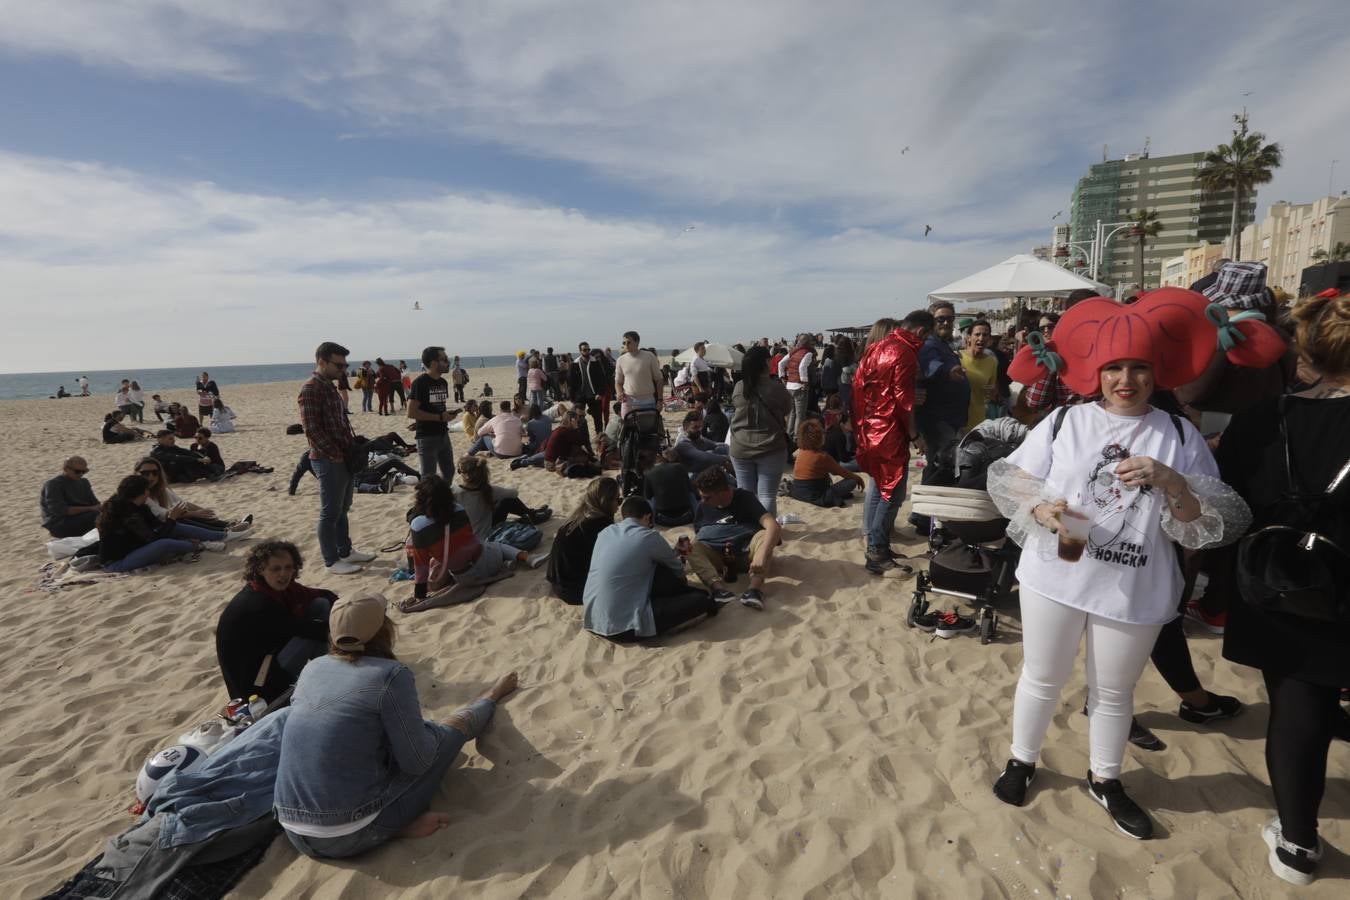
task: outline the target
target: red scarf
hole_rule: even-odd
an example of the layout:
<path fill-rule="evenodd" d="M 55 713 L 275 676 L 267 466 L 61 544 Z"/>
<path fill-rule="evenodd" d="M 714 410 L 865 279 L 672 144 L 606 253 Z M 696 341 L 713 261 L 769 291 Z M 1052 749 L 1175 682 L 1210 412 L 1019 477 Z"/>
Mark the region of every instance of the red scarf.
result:
<path fill-rule="evenodd" d="M 303 618 L 307 612 L 310 601 L 317 597 L 334 597 L 331 591 L 306 587 L 297 581 L 292 581 L 284 591 L 273 590 L 262 578 L 249 582 L 250 588 L 285 606 L 291 615 L 296 618 Z"/>

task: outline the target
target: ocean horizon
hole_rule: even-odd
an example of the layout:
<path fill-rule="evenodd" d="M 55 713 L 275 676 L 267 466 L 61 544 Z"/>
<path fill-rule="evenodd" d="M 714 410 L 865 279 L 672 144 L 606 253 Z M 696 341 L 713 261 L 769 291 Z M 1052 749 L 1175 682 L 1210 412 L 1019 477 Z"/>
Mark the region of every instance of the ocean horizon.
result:
<path fill-rule="evenodd" d="M 314 362 L 307 362 L 162 368 L 129 368 L 117 370 L 69 370 L 53 372 L 0 374 L 0 400 L 54 398 L 59 386 L 77 397 L 80 393 L 77 379 L 83 375 L 90 379 L 90 394 L 108 397 L 116 393 L 123 378 L 137 381 L 148 398 L 151 393 L 190 392 L 200 372 L 207 371 L 220 389 L 222 398 L 228 400 L 229 386 L 284 381 L 303 381 L 313 370 Z M 490 368 L 515 364 L 515 354 L 481 356 L 460 356 L 465 369 Z M 420 370 L 420 352 L 404 357 L 384 355 L 385 360 L 405 361 L 414 373 Z M 373 357 L 356 358 L 357 366 L 364 359 Z"/>

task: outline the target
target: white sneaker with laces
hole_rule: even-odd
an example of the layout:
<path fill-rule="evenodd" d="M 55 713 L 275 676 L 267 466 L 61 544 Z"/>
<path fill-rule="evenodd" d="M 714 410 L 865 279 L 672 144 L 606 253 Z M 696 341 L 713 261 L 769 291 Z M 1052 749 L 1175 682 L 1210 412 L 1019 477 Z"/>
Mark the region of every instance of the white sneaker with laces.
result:
<path fill-rule="evenodd" d="M 345 559 L 339 559 L 338 561 L 325 567 L 325 571 L 329 574 L 338 575 L 353 574 L 362 571 L 362 567 Z"/>
<path fill-rule="evenodd" d="M 343 561 L 354 563 L 362 563 L 374 561 L 377 557 L 377 554 L 356 550 L 354 547 L 349 554 L 342 558 Z"/>
<path fill-rule="evenodd" d="M 223 552 L 226 548 L 224 541 L 203 541 L 201 544 L 202 549 L 215 552 Z"/>

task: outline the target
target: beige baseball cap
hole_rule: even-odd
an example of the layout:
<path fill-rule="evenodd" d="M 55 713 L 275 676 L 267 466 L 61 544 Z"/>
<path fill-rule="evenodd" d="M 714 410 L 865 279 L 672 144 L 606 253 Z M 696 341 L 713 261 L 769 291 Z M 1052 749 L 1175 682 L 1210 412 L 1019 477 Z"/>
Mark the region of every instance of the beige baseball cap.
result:
<path fill-rule="evenodd" d="M 387 600 L 383 594 L 376 592 L 365 592 L 353 598 L 341 598 L 335 602 L 330 612 L 330 635 L 335 645 L 341 650 L 360 651 L 365 650 L 365 644 L 377 635 L 384 623 Z"/>

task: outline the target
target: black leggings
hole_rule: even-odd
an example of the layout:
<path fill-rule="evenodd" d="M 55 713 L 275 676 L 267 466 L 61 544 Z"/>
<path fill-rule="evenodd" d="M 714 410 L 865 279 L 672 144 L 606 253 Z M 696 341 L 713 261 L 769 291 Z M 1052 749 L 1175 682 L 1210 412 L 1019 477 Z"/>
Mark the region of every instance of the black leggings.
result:
<path fill-rule="evenodd" d="M 517 497 L 499 499 L 495 504 L 493 514 L 493 524 L 497 525 L 505 521 L 508 515 L 515 515 L 532 522 L 531 516 L 532 511 Z"/>
<path fill-rule="evenodd" d="M 390 459 L 384 461 L 373 467 L 366 468 L 357 474 L 354 480 L 356 484 L 379 484 L 391 471 L 404 475 L 419 476 L 418 472 L 399 460 Z"/>
<path fill-rule="evenodd" d="M 1184 694 L 1201 689 L 1201 684 L 1194 669 L 1183 626 L 1184 614 L 1164 625 L 1157 638 L 1151 654 L 1151 661 L 1170 688 L 1177 694 Z M 1195 583 L 1195 572 L 1183 569 L 1184 582 L 1178 611 L 1183 614 Z"/>
<path fill-rule="evenodd" d="M 657 635 L 663 635 L 703 615 L 715 615 L 717 611 L 716 603 L 708 592 L 699 588 L 691 587 L 674 571 L 663 566 L 658 566 L 654 575 L 650 601 Z M 631 630 L 622 634 L 610 636 L 609 639 L 618 642 L 631 642 L 638 639 Z"/>
<path fill-rule="evenodd" d="M 1329 745 L 1333 736 L 1344 736 L 1346 715 L 1339 705 L 1339 688 L 1320 685 L 1262 670 L 1270 701 L 1266 749 L 1266 761 L 1284 838 L 1307 849 L 1316 847 L 1318 810 L 1324 793 Z"/>

